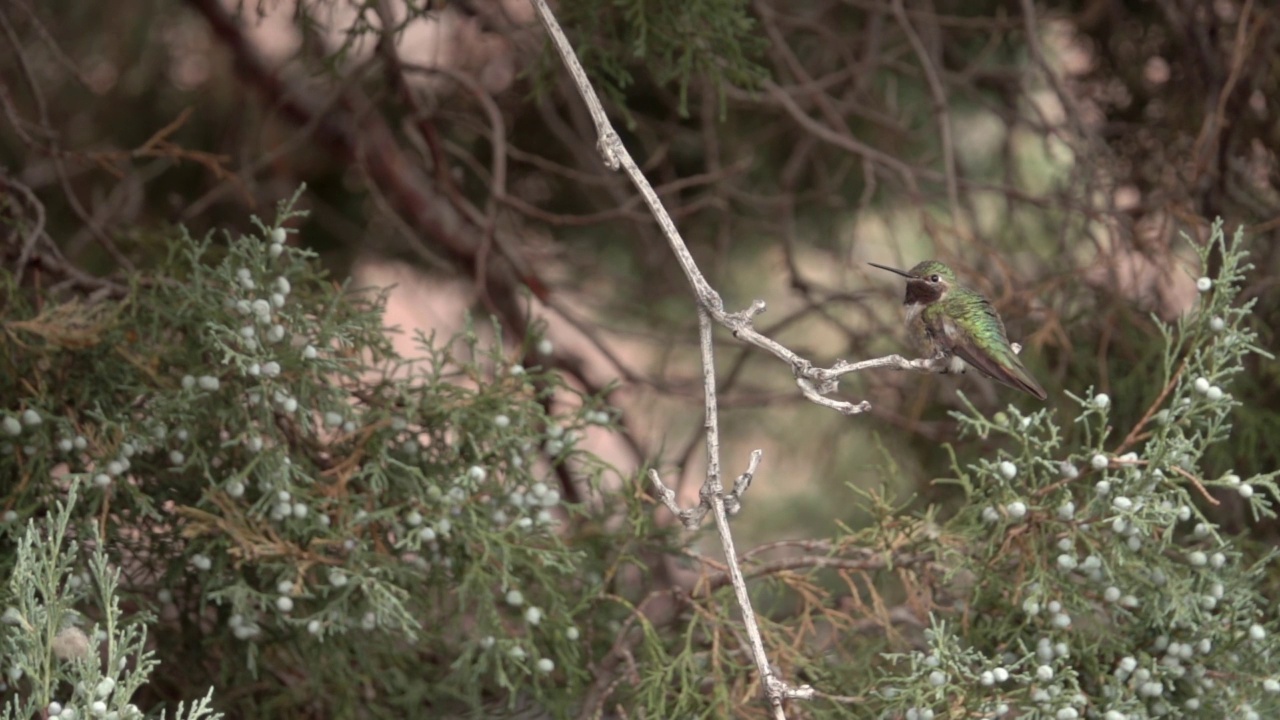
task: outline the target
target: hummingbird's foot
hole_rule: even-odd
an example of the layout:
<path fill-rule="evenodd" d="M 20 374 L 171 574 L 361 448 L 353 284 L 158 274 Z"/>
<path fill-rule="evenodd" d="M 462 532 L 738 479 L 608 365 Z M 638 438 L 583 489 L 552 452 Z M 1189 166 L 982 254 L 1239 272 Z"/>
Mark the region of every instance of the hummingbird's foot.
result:
<path fill-rule="evenodd" d="M 964 374 L 968 368 L 966 364 L 959 356 L 943 351 L 935 355 L 931 360 L 932 363 L 941 368 L 938 372 L 941 374 Z"/>

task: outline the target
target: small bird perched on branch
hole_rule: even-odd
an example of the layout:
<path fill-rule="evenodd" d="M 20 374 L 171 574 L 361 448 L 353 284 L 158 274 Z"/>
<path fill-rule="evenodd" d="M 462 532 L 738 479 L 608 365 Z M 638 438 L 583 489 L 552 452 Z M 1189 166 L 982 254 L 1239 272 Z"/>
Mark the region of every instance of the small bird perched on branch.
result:
<path fill-rule="evenodd" d="M 869 262 L 874 267 L 906 277 L 907 285 L 904 303 L 907 329 L 916 345 L 928 357 L 949 357 L 948 372 L 963 372 L 966 364 L 998 382 L 1023 391 L 1043 401 L 1048 395 L 1024 366 L 1008 340 L 1003 322 L 989 302 L 981 294 L 959 285 L 953 271 L 940 261 L 926 260 L 906 271 Z"/>

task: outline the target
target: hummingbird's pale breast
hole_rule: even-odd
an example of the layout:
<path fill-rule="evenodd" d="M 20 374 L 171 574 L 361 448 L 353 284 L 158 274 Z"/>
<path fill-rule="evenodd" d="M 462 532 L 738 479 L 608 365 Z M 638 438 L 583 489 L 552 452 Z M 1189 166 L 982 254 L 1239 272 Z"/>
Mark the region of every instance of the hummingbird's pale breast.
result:
<path fill-rule="evenodd" d="M 964 373 L 967 367 L 963 359 L 952 353 L 952 349 L 963 336 L 963 330 L 953 321 L 943 313 L 924 311 L 930 306 L 919 303 L 903 304 L 905 319 L 909 337 L 923 357 L 934 357 L 945 353 L 949 359 L 947 373 Z"/>

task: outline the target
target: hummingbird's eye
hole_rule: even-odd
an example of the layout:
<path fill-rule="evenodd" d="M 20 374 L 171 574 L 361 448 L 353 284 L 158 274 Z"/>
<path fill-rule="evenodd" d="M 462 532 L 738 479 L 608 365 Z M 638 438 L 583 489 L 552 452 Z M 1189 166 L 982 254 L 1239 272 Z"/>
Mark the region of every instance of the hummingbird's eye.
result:
<path fill-rule="evenodd" d="M 930 276 L 930 281 L 934 283 L 936 283 L 940 282 L 940 276 L 936 274 Z"/>

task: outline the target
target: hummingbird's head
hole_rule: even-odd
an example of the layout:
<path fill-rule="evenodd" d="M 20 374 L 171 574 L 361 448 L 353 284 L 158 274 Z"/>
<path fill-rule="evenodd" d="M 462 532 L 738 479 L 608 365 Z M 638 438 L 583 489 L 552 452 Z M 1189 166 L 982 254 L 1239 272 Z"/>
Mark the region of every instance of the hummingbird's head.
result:
<path fill-rule="evenodd" d="M 907 287 L 904 304 L 931 304 L 943 298 L 956 283 L 956 277 L 949 267 L 937 260 L 927 260 L 917 264 L 908 271 L 904 271 L 874 263 L 868 263 L 875 267 L 892 272 L 907 279 Z"/>

